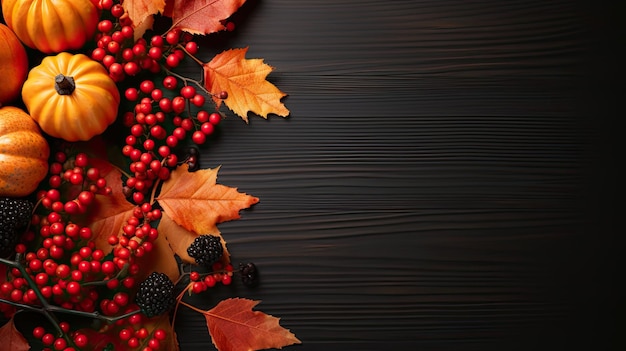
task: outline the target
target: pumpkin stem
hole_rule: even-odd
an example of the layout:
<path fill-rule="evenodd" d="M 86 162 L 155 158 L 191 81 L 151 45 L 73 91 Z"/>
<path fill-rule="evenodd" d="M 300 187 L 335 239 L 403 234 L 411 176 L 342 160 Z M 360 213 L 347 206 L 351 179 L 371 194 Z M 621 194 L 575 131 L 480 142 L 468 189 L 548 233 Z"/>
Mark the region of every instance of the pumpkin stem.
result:
<path fill-rule="evenodd" d="M 55 89 L 59 95 L 70 95 L 75 89 L 75 82 L 73 77 L 62 75 L 64 74 L 58 74 L 55 78 Z"/>

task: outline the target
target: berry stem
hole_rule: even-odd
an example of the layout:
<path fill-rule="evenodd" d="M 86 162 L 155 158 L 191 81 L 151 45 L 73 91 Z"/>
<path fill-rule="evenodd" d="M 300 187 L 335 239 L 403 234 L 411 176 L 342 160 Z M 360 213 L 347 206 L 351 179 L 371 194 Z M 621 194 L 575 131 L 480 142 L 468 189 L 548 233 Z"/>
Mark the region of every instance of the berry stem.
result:
<path fill-rule="evenodd" d="M 163 68 L 167 74 L 174 76 L 179 79 L 183 81 L 186 85 L 188 83 L 186 82 L 191 82 L 197 86 L 204 92 L 209 96 L 213 96 L 213 94 L 206 89 L 202 84 L 202 83 L 196 80 L 185 77 L 178 74 L 164 67 Z"/>
<path fill-rule="evenodd" d="M 35 283 L 20 262 L 0 258 L 0 263 L 18 269 L 31 288 L 33 289 L 38 298 L 41 303 L 41 307 L 31 306 L 0 298 L 0 302 L 6 303 L 16 307 L 23 308 L 44 314 L 50 321 L 52 323 L 59 333 L 65 335 L 53 313 L 60 313 L 102 320 L 109 323 L 113 323 L 141 312 L 139 309 L 122 315 L 111 317 L 102 315 L 97 312 L 87 312 L 75 310 L 49 304 Z"/>
<path fill-rule="evenodd" d="M 198 65 L 203 66 L 205 63 L 200 60 L 195 56 L 188 51 L 183 45 L 179 44 L 178 45 L 177 47 L 181 49 L 191 58 L 195 61 Z"/>

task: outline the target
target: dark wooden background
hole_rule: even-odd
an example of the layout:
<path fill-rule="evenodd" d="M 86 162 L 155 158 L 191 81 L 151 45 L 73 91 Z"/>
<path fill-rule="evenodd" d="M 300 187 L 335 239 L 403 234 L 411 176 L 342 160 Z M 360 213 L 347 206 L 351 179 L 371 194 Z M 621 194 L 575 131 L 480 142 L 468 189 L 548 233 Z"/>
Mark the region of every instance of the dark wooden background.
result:
<path fill-rule="evenodd" d="M 606 350 L 616 347 L 617 269 L 613 200 L 616 181 L 616 100 L 624 95 L 611 84 L 618 82 L 614 66 L 623 31 L 614 26 L 618 8 L 565 1 L 513 1 L 249 0 L 235 19 L 238 30 L 221 40 L 208 40 L 206 59 L 225 48 L 249 46 L 248 58 L 263 58 L 275 68 L 269 79 L 290 96 L 283 101 L 291 111 L 290 119 L 251 117 L 249 125 L 234 117 L 223 122 L 222 137 L 203 154 L 202 166 L 222 166 L 218 181 L 259 197 L 261 202 L 242 214 L 241 220 L 220 225 L 235 262 L 254 261 L 262 272 L 262 285 L 254 291 L 237 284 L 197 303 L 209 308 L 222 298 L 234 295 L 263 300 L 257 309 L 281 317 L 281 324 L 294 332 L 304 343 L 289 350 L 566 350 L 575 349 Z M 177 321 L 181 350 L 212 350 L 203 317 L 190 311 Z"/>

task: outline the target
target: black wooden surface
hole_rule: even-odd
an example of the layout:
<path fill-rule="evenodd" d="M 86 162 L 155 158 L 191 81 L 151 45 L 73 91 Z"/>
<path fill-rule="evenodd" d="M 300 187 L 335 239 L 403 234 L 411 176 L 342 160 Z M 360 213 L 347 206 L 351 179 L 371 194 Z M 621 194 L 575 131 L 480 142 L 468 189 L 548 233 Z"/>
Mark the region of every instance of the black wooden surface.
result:
<path fill-rule="evenodd" d="M 236 17 L 237 30 L 222 41 L 207 40 L 206 60 L 224 48 L 249 46 L 248 58 L 260 57 L 276 68 L 269 79 L 290 96 L 283 101 L 291 111 L 290 119 L 252 117 L 249 126 L 234 117 L 223 122 L 222 137 L 203 154 L 202 166 L 222 166 L 218 181 L 260 197 L 261 202 L 242 214 L 241 220 L 220 225 L 235 262 L 254 260 L 262 272 L 262 285 L 254 291 L 240 286 L 217 290 L 212 297 L 196 303 L 209 308 L 222 298 L 235 295 L 262 300 L 257 309 L 275 315 L 304 342 L 292 350 L 556 350 L 585 348 L 604 351 L 614 346 L 617 313 L 616 268 L 612 199 L 617 161 L 611 137 L 616 134 L 615 99 L 623 94 L 609 88 L 618 78 L 612 69 L 620 36 L 610 22 L 619 12 L 613 8 L 562 1 L 510 1 L 250 0 Z M 176 320 L 181 350 L 212 350 L 202 315 L 186 312 Z"/>

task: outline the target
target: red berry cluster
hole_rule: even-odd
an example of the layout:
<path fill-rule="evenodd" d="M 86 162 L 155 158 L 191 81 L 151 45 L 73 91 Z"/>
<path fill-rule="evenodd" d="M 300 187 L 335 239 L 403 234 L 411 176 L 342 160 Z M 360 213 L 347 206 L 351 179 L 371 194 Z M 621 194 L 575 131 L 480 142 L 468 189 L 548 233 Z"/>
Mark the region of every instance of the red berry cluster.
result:
<path fill-rule="evenodd" d="M 162 68 L 171 69 L 179 66 L 186 55 L 195 55 L 198 51 L 198 45 L 191 34 L 182 32 L 180 29 L 174 28 L 161 35 L 153 35 L 149 41 L 142 37 L 135 39 L 135 32 L 130 19 L 121 4 L 110 0 L 106 0 L 99 3 L 100 9 L 104 12 L 97 26 L 96 47 L 91 54 L 91 58 L 103 64 L 108 69 L 110 77 L 119 83 L 129 76 L 135 76 L 143 71 L 154 73 L 160 72 Z"/>
<path fill-rule="evenodd" d="M 48 331 L 43 326 L 38 326 L 33 329 L 32 334 L 34 338 L 40 340 L 44 347 L 43 350 L 70 351 L 80 350 L 88 345 L 89 341 L 87 335 L 78 331 L 71 331 L 69 322 L 60 322 L 59 326 L 64 335 L 68 335 L 71 339 L 73 346 L 68 342 L 68 339 L 62 336 L 55 335 L 55 333 Z"/>
<path fill-rule="evenodd" d="M 216 262 L 212 267 L 212 271 L 207 273 L 201 273 L 194 270 L 189 273 L 190 283 L 188 286 L 188 290 L 190 293 L 199 294 L 215 286 L 219 283 L 225 285 L 229 285 L 232 283 L 233 267 L 230 263 L 224 265 L 222 262 Z"/>
<path fill-rule="evenodd" d="M 23 238 L 25 242 L 17 246 L 16 251 L 23 255 L 26 277 L 17 268 L 11 269 L 9 279 L 0 286 L 0 297 L 7 297 L 12 301 L 27 304 L 41 304 L 40 298 L 66 308 L 80 311 L 93 312 L 99 295 L 93 286 L 85 286 L 84 283 L 95 279 L 101 280 L 101 269 L 105 254 L 102 250 L 95 249 L 90 228 L 72 221 L 72 217 L 85 213 L 94 201 L 96 195 L 107 195 L 111 193 L 111 189 L 101 175 L 99 169 L 89 165 L 87 154 L 81 153 L 69 160 L 64 152 L 57 152 L 50 166 L 50 174 L 48 181 L 51 189 L 38 191 L 37 197 L 40 203 L 41 212 L 33 216 L 30 229 Z M 27 244 L 39 239 L 32 251 L 28 251 Z M 34 282 L 35 286 L 29 285 L 29 280 Z M 35 289 L 41 294 L 39 297 Z"/>
<path fill-rule="evenodd" d="M 117 320 L 116 324 L 127 334 L 136 327 L 127 343 L 131 349 L 133 344 L 152 345 L 148 350 L 158 350 L 159 341 L 164 339 L 164 330 L 147 332 L 141 325 L 143 315 L 137 314 L 139 307 L 132 301 L 131 294 L 137 283 L 135 276 L 141 271 L 136 259 L 151 251 L 159 232 L 149 224 L 161 217 L 161 210 L 151 208 L 150 203 L 144 203 L 136 208 L 124 227 L 122 235 L 112 234 L 108 241 L 113 247 L 112 256 L 97 248 L 90 228 L 82 225 L 78 221 L 95 201 L 95 196 L 109 196 L 112 191 L 103 175 L 103 170 L 94 166 L 86 153 L 80 153 L 70 156 L 68 152 L 56 152 L 50 164 L 47 190 L 40 190 L 37 194 L 39 205 L 31 221 L 31 226 L 16 248 L 22 268 L 14 267 L 8 270 L 6 281 L 0 284 L 0 298 L 15 303 L 31 306 L 58 306 L 67 310 L 111 316 L 129 315 Z M 87 343 L 87 335 L 70 330 L 66 322 L 60 322 L 61 333 L 45 332 L 42 326 L 34 329 L 33 336 L 41 341 L 46 350 L 61 350 L 68 351 L 79 349 Z"/>

